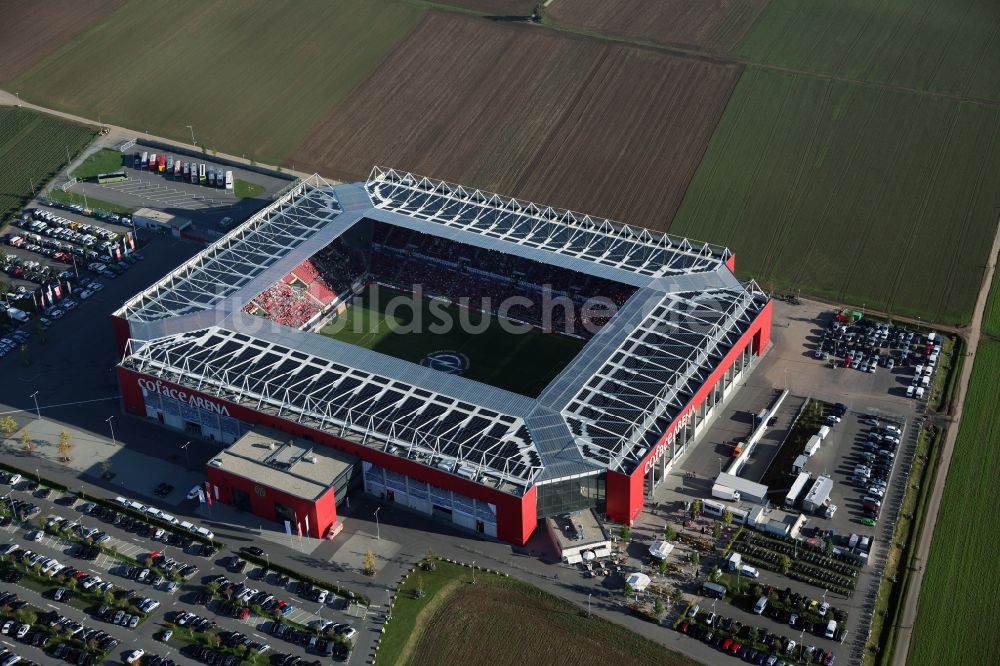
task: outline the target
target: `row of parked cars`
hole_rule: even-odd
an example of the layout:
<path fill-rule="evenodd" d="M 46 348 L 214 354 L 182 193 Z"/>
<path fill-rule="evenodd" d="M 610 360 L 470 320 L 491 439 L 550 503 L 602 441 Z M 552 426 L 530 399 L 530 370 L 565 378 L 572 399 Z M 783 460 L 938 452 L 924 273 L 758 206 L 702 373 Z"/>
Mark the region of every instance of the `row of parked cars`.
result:
<path fill-rule="evenodd" d="M 750 640 L 750 633 L 754 628 L 740 626 L 734 630 L 732 627 L 740 623 L 729 621 L 733 624 L 729 630 L 720 625 L 718 629 L 696 623 L 693 619 L 681 621 L 677 628 L 680 632 L 705 643 L 726 654 L 760 666 L 783 666 L 802 662 L 827 666 L 832 666 L 835 660 L 835 653 L 811 646 L 799 646 L 795 640 L 771 634 L 768 630 L 759 629 L 756 643 Z M 761 644 L 772 646 L 768 649 L 757 649 L 752 644 Z"/>
<path fill-rule="evenodd" d="M 882 499 L 886 493 L 902 431 L 899 427 L 893 424 L 871 427 L 865 434 L 866 439 L 862 446 L 859 460 L 855 467 L 851 483 L 865 491 L 862 501 L 862 506 L 865 513 L 864 523 L 872 527 L 879 517 Z"/>

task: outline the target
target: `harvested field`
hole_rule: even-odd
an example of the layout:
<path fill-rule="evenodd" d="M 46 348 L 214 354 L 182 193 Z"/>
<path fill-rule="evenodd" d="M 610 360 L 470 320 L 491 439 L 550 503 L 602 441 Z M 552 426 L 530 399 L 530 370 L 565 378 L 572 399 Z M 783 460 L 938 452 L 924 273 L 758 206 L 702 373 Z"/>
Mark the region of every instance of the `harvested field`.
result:
<path fill-rule="evenodd" d="M 538 0 L 437 0 L 441 3 L 493 16 L 528 16 L 533 12 Z"/>
<path fill-rule="evenodd" d="M 648 0 L 556 0 L 545 8 L 545 20 L 593 32 L 662 44 L 703 49 L 708 51 L 727 53 L 737 45 L 767 5 L 768 0 L 710 0 L 703 2 L 692 2 L 688 0 L 662 0 L 655 2 Z"/>
<path fill-rule="evenodd" d="M 47 0 L 43 2 L 4 2 L 0 11 L 2 18 L 0 25 L 0 43 L 3 55 L 0 59 L 0 82 L 8 82 L 102 19 L 123 4 L 123 0 Z M 108 56 L 114 55 L 109 51 Z"/>
<path fill-rule="evenodd" d="M 1000 270 L 994 272 L 994 277 L 986 308 L 982 321 L 982 331 L 986 334 L 998 339 L 1000 339 Z"/>
<path fill-rule="evenodd" d="M 130 2 L 95 27 L 16 79 L 8 89 L 18 89 L 23 98 L 52 108 L 75 113 L 183 141 L 191 141 L 190 124 L 199 144 L 277 164 L 410 30 L 424 11 L 415 5 L 354 0 L 304 0 L 290 4 L 259 0 L 217 3 L 179 0 L 170 3 Z"/>
<path fill-rule="evenodd" d="M 770 4 L 733 53 L 754 61 L 873 82 L 884 83 L 978 99 L 1000 101 L 1000 33 L 1000 4 L 994 0 L 882 0 L 878 3 L 837 0 L 771 0 Z"/>
<path fill-rule="evenodd" d="M 737 272 L 778 290 L 798 290 L 834 300 L 948 324 L 969 322 L 996 229 L 1000 190 L 1000 110 L 935 97 L 751 68 L 743 76 L 670 231 L 735 247 Z"/>
<path fill-rule="evenodd" d="M 605 44 L 542 30 L 528 30 L 473 18 L 431 12 L 406 41 L 311 133 L 285 163 L 349 181 L 364 178 L 377 163 L 538 201 L 661 229 L 669 224 L 739 76 L 741 68 L 673 57 L 646 50 Z"/>
<path fill-rule="evenodd" d="M 934 532 L 918 603 L 918 612 L 908 659 L 913 666 L 984 663 L 983 648 L 999 637 L 996 622 L 981 619 L 991 615 L 1000 595 L 1000 575 L 995 564 L 997 548 L 1000 544 L 995 525 L 994 509 L 1000 488 L 996 468 L 1000 461 L 1000 449 L 995 445 L 1000 437 L 1000 413 L 996 408 L 996 381 L 1000 373 L 1000 342 L 982 341 L 978 348 L 965 405 Z"/>

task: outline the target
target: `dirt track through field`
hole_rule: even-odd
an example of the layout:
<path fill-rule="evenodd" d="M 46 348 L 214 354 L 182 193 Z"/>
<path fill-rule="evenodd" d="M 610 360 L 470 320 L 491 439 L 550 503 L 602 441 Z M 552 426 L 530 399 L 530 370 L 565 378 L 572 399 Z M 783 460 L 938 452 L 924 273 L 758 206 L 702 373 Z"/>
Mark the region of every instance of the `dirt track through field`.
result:
<path fill-rule="evenodd" d="M 929 499 L 914 558 L 915 566 L 906 597 L 900 600 L 903 610 L 897 632 L 894 666 L 905 666 L 913 638 L 913 630 L 918 620 L 917 615 L 919 597 L 942 497 L 948 477 L 948 471 L 960 425 L 964 403 L 981 335 L 981 326 L 1000 251 L 1000 226 L 998 228 L 991 250 L 967 338 L 968 357 L 963 364 L 961 374 L 957 382 L 952 403 L 956 407 L 944 440 L 939 467 Z"/>
<path fill-rule="evenodd" d="M 374 164 L 384 165 L 657 229 L 666 229 L 677 209 L 738 78 L 742 67 L 664 55 L 650 50 L 603 43 L 550 31 L 498 24 L 474 18 L 431 12 L 414 32 L 295 149 L 285 163 L 349 181 L 366 177 Z"/>

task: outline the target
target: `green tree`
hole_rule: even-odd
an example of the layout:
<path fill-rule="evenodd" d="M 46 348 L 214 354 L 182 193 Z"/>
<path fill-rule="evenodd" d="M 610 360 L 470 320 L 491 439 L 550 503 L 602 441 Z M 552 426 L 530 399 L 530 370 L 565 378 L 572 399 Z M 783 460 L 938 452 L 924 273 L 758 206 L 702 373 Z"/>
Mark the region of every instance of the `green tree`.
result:
<path fill-rule="evenodd" d="M 664 612 L 664 605 L 661 599 L 657 597 L 654 603 L 654 613 L 657 618 L 661 618 Z"/>
<path fill-rule="evenodd" d="M 424 584 L 422 576 L 417 572 L 414 576 L 412 584 L 413 586 L 413 596 L 418 599 L 424 597 L 425 593 Z"/>
<path fill-rule="evenodd" d="M 621 537 L 623 541 L 627 542 L 631 540 L 631 529 L 627 526 L 623 526 L 621 532 Z"/>
<path fill-rule="evenodd" d="M 102 471 L 102 477 L 107 479 L 110 475 L 110 471 L 112 467 L 112 463 L 111 460 L 106 458 L 99 463 L 100 467 Z"/>
<path fill-rule="evenodd" d="M 10 437 L 18 428 L 17 422 L 11 416 L 6 416 L 0 419 L 0 432 L 2 432 L 5 437 Z"/>
<path fill-rule="evenodd" d="M 717 521 L 713 521 L 713 526 L 712 531 L 713 537 L 716 541 L 721 537 L 722 531 L 721 524 Z"/>
<path fill-rule="evenodd" d="M 683 599 L 683 593 L 681 589 L 677 587 L 674 587 L 671 594 L 672 598 L 675 603 L 680 603 Z"/>
<path fill-rule="evenodd" d="M 33 610 L 24 606 L 16 612 L 15 616 L 20 622 L 32 625 L 36 623 L 38 618 L 37 613 Z"/>
<path fill-rule="evenodd" d="M 26 427 L 22 432 L 21 440 L 20 440 L 22 448 L 24 451 L 30 454 L 35 450 L 36 446 L 35 442 L 32 439 L 29 431 Z"/>
<path fill-rule="evenodd" d="M 733 515 L 730 510 L 726 509 L 723 514 L 722 519 L 724 524 L 728 526 L 732 524 L 733 519 Z"/>
<path fill-rule="evenodd" d="M 696 552 L 692 552 L 689 557 L 689 562 L 693 567 L 693 568 L 697 569 L 700 563 L 700 555 Z"/>
<path fill-rule="evenodd" d="M 69 455 L 75 445 L 71 441 L 70 433 L 66 430 L 62 430 L 60 433 L 60 438 L 58 446 L 58 453 L 59 451 L 61 461 L 66 462 L 71 461 Z"/>
<path fill-rule="evenodd" d="M 376 572 L 376 560 L 374 552 L 369 548 L 364 557 L 364 561 L 363 570 L 366 575 L 373 576 Z"/>
<path fill-rule="evenodd" d="M 691 515 L 694 517 L 700 516 L 702 512 L 702 503 L 700 499 L 695 499 L 691 504 Z"/>
<path fill-rule="evenodd" d="M 666 559 L 660 559 L 657 563 L 657 568 L 661 574 L 666 574 L 669 570 L 670 566 Z"/>
<path fill-rule="evenodd" d="M 632 585 L 626 582 L 624 588 L 624 597 L 632 597 L 635 593 Z"/>
<path fill-rule="evenodd" d="M 677 536 L 677 531 L 669 524 L 664 527 L 664 539 L 667 541 L 671 541 L 675 540 Z"/>
<path fill-rule="evenodd" d="M 792 560 L 790 556 L 786 555 L 782 555 L 780 559 L 780 563 L 783 574 L 787 574 L 791 568 L 792 564 Z"/>
<path fill-rule="evenodd" d="M 752 644 L 757 642 L 759 638 L 759 630 L 755 627 L 751 626 L 748 631 L 747 634 L 750 643 Z"/>

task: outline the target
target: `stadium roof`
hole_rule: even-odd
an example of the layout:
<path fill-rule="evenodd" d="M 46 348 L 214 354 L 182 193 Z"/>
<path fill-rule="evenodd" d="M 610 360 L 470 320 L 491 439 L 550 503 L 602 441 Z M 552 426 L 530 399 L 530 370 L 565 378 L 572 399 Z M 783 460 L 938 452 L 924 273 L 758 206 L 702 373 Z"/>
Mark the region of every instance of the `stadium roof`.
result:
<path fill-rule="evenodd" d="M 332 433 L 336 435 L 517 494 L 536 483 L 610 468 L 630 473 L 765 305 L 768 298 L 753 284 L 740 284 L 725 263 L 731 255 L 726 249 L 378 167 L 364 183 L 333 186 L 317 176 L 296 182 L 276 197 L 275 202 L 153 286 L 129 300 L 117 314 L 129 320 L 132 340 L 121 365 Z M 622 308 L 535 399 L 244 314 L 241 307 L 364 218 L 371 219 L 633 285 L 637 290 Z"/>

